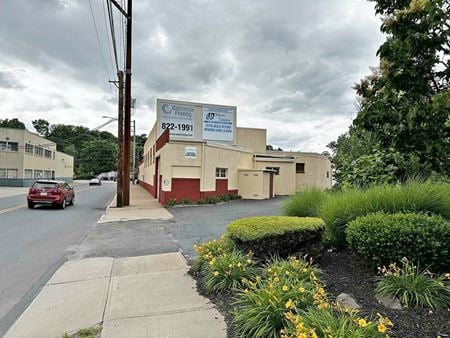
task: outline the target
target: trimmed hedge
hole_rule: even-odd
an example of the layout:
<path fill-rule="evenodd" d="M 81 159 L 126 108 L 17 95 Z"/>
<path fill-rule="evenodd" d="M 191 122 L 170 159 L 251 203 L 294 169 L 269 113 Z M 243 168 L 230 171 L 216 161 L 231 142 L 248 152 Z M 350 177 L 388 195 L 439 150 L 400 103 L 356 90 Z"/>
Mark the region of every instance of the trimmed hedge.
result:
<path fill-rule="evenodd" d="M 348 224 L 346 232 L 349 245 L 371 265 L 375 267 L 386 266 L 392 262 L 398 262 L 404 257 L 424 268 L 429 267 L 435 271 L 444 271 L 450 269 L 450 222 L 438 216 L 428 216 L 424 214 L 391 214 L 377 213 L 357 218 Z"/>
<path fill-rule="evenodd" d="M 306 253 L 316 250 L 321 241 L 325 226 L 324 222 L 320 218 L 280 216 L 265 216 L 261 217 L 244 218 L 228 224 L 228 234 L 238 247 L 245 251 L 252 251 L 256 257 L 265 258 L 275 255 L 285 257 L 295 253 L 301 252 Z"/>
<path fill-rule="evenodd" d="M 325 222 L 327 226 L 325 237 L 332 245 L 339 247 L 345 246 L 346 242 L 345 235 L 345 228 L 349 222 L 361 216 L 376 212 L 393 213 L 405 212 L 410 213 L 424 213 L 438 215 L 450 220 L 450 184 L 429 182 L 409 182 L 403 185 L 387 185 L 377 186 L 364 190 L 350 190 L 339 193 L 330 194 L 324 201 L 319 211 L 319 215 Z"/>
<path fill-rule="evenodd" d="M 290 197 L 283 206 L 284 212 L 287 216 L 310 217 L 317 217 L 320 207 L 327 196 L 327 192 L 317 188 L 311 188 L 302 192 Z"/>

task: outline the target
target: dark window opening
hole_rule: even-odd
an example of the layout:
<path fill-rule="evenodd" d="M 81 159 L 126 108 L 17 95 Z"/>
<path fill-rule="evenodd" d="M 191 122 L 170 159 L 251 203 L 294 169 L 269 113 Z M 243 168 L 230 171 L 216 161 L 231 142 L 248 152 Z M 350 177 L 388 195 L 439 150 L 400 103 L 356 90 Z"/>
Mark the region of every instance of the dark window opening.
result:
<path fill-rule="evenodd" d="M 305 163 L 296 163 L 296 173 L 305 173 Z"/>

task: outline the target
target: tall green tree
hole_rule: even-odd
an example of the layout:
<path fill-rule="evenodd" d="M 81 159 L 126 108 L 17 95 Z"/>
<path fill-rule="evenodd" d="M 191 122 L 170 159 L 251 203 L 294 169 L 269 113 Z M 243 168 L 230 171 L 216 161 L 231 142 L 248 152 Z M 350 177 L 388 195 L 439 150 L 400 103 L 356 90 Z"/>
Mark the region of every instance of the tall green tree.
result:
<path fill-rule="evenodd" d="M 450 133 L 449 124 L 450 102 L 450 2 L 442 0 L 369 0 L 375 2 L 376 12 L 384 18 L 381 29 L 388 36 L 386 41 L 379 49 L 380 67 L 354 87 L 359 97 L 360 109 L 350 131 L 333 144 L 334 164 L 339 178 L 351 184 L 356 172 L 363 171 L 367 177 L 367 182 L 379 183 L 378 175 L 390 181 L 402 181 L 413 175 L 429 176 L 435 173 L 449 176 Z M 389 171 L 379 174 L 371 167 L 384 165 Z M 347 157 L 352 158 L 351 166 L 346 165 L 340 159 Z M 360 148 L 368 134 L 372 141 Z"/>
<path fill-rule="evenodd" d="M 44 137 L 48 137 L 49 133 L 50 125 L 48 121 L 43 119 L 36 119 L 38 120 L 33 120 L 32 123 L 33 126 L 40 136 Z"/>
<path fill-rule="evenodd" d="M 84 143 L 79 151 L 79 157 L 78 161 L 79 167 L 79 174 L 84 176 L 97 175 L 103 172 L 107 172 L 116 169 L 117 152 L 117 148 L 115 144 L 107 140 L 99 139 L 93 139 Z"/>
<path fill-rule="evenodd" d="M 21 129 L 26 129 L 25 124 L 16 118 L 12 118 L 14 119 L 0 119 L 0 127 L 6 128 Z"/>

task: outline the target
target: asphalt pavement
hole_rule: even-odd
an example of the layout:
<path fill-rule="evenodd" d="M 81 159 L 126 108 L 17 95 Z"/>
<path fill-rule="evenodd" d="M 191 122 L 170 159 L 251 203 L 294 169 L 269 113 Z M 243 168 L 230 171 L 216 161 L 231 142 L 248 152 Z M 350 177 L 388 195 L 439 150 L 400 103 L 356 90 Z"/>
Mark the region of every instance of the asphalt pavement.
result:
<path fill-rule="evenodd" d="M 74 206 L 69 206 L 64 210 L 42 207 L 31 210 L 26 207 L 26 194 L 0 198 L 0 336 L 3 336 L 8 328 L 22 312 L 54 273 L 78 247 L 96 221 L 100 218 L 115 195 L 115 183 L 106 183 L 99 187 L 89 187 L 86 183 L 75 187 L 76 197 Z"/>

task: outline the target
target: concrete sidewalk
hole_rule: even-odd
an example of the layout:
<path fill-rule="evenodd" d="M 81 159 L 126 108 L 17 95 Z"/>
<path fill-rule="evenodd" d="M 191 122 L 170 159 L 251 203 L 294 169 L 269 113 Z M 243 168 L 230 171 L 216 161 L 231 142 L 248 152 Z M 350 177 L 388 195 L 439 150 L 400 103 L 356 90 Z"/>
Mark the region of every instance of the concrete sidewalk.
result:
<path fill-rule="evenodd" d="M 34 337 L 47 338 L 61 337 L 65 332 L 74 333 L 79 329 L 103 323 L 102 337 L 226 337 L 226 327 L 223 317 L 206 298 L 199 295 L 196 291 L 195 281 L 187 275 L 188 267 L 184 258 L 179 252 L 164 254 L 114 259 L 109 257 L 91 258 L 66 262 L 54 275 L 6 335 L 7 338 L 21 337 Z"/>
<path fill-rule="evenodd" d="M 174 217 L 159 203 L 157 199 L 153 198 L 145 189 L 138 185 L 130 185 L 130 205 L 126 207 L 120 208 L 115 207 L 117 201 L 114 199 L 104 215 L 97 223 L 121 222 L 133 220 L 167 220 Z"/>

